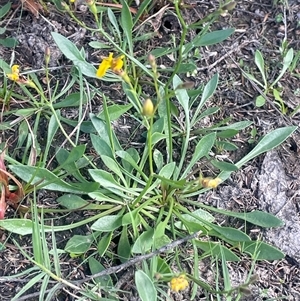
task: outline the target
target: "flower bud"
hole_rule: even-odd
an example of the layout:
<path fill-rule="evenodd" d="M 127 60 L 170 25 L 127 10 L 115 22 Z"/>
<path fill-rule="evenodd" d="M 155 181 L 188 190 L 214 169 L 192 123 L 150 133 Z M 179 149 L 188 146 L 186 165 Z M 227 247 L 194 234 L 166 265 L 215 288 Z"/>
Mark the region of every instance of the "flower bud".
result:
<path fill-rule="evenodd" d="M 93 0 L 86 0 L 86 2 L 90 10 L 93 15 L 97 15 L 98 11 L 97 10 L 97 6 L 96 8 L 95 1 Z"/>
<path fill-rule="evenodd" d="M 142 114 L 147 117 L 149 117 L 153 116 L 154 112 L 154 106 L 152 100 L 148 98 L 149 99 L 146 99 L 143 105 L 143 107 Z"/>
<path fill-rule="evenodd" d="M 120 71 L 119 75 L 120 75 L 125 82 L 129 84 L 131 83 L 130 79 L 128 75 L 125 71 Z"/>
<path fill-rule="evenodd" d="M 51 55 L 50 50 L 50 48 L 48 47 L 46 47 L 45 52 L 45 60 L 46 66 L 48 66 L 50 59 L 50 53 Z"/>
<path fill-rule="evenodd" d="M 148 60 L 153 71 L 155 72 L 157 68 L 156 60 L 154 56 L 150 53 L 148 56 Z"/>

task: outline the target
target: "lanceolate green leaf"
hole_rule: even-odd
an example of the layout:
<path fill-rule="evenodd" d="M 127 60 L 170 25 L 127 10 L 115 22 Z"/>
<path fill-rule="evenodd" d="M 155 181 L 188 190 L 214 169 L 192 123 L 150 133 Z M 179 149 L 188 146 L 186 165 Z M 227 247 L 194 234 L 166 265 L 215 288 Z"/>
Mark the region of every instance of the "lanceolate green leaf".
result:
<path fill-rule="evenodd" d="M 63 192 L 84 194 L 95 191 L 99 187 L 99 183 L 91 182 L 87 186 L 86 183 L 68 183 L 64 181 L 54 174 L 48 170 L 44 168 L 34 167 L 33 166 L 9 165 L 10 170 L 24 181 L 31 185 L 35 185 L 37 189 L 44 189 Z"/>
<path fill-rule="evenodd" d="M 181 176 L 181 179 L 187 176 L 191 169 L 195 164 L 200 159 L 208 154 L 214 144 L 216 136 L 216 133 L 210 133 L 202 138 L 197 144 L 192 158 L 190 162 Z"/>
<path fill-rule="evenodd" d="M 92 77 L 96 77 L 96 70 L 94 66 L 85 61 L 85 59 L 81 53 L 75 45 L 69 40 L 63 36 L 58 33 L 54 32 L 52 32 L 52 36 L 55 42 L 64 55 L 73 62 L 75 66 L 76 66 L 81 70 L 82 74 Z"/>
<path fill-rule="evenodd" d="M 228 38 L 235 30 L 233 28 L 229 28 L 229 29 L 214 31 L 215 32 L 210 32 L 200 36 L 197 36 L 191 43 L 194 47 L 205 46 L 213 45 L 221 42 Z"/>
<path fill-rule="evenodd" d="M 246 163 L 257 156 L 274 148 L 281 144 L 284 141 L 298 128 L 295 126 L 288 126 L 290 127 L 279 128 L 269 133 L 261 139 L 261 140 L 255 148 L 243 158 L 238 162 L 237 161 L 236 165 L 239 168 Z"/>
<path fill-rule="evenodd" d="M 121 16 L 121 22 L 123 31 L 126 39 L 125 40 L 128 44 L 129 51 L 131 55 L 133 55 L 133 51 L 132 34 L 133 25 L 132 16 L 130 12 L 129 7 L 127 1 L 121 0 L 122 7 Z"/>
<path fill-rule="evenodd" d="M 206 85 L 203 91 L 202 95 L 201 100 L 197 108 L 193 118 L 192 121 L 192 125 L 194 122 L 194 121 L 198 115 L 206 101 L 212 96 L 216 89 L 218 84 L 218 78 L 219 78 L 218 74 L 215 74 L 209 81 Z"/>
<path fill-rule="evenodd" d="M 235 217 L 246 221 L 258 226 L 263 227 L 269 228 L 274 227 L 279 227 L 283 225 L 282 221 L 276 217 L 266 212 L 258 211 L 257 210 L 250 212 L 246 212 L 242 213 L 224 210 L 202 204 L 200 206 L 208 210 L 222 214 L 229 216 Z"/>
<path fill-rule="evenodd" d="M 284 258 L 284 253 L 272 246 L 260 241 L 251 241 L 247 242 L 243 242 L 241 245 L 241 251 L 250 254 L 254 259 L 259 260 L 278 260 Z"/>
<path fill-rule="evenodd" d="M 269 133 L 261 139 L 261 140 L 253 150 L 244 157 L 238 162 L 235 165 L 239 168 L 240 168 L 249 161 L 254 158 L 261 154 L 266 152 L 276 147 L 286 140 L 297 128 L 296 126 L 288 126 L 290 127 L 279 128 Z M 225 171 L 220 173 L 219 177 L 224 181 L 225 180 L 230 176 L 231 172 L 229 171 Z"/>

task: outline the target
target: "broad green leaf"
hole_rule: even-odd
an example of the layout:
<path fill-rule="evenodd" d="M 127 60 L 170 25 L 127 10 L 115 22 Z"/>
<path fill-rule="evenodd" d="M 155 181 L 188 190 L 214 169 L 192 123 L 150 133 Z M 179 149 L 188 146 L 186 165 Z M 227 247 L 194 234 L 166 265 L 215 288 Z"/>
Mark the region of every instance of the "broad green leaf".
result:
<path fill-rule="evenodd" d="M 274 130 L 263 137 L 254 149 L 238 162 L 237 161 L 236 166 L 239 168 L 246 163 L 252 159 L 263 153 L 268 151 L 276 147 L 286 140 L 297 128 L 297 126 L 288 126 L 290 127 L 279 128 Z"/>
<path fill-rule="evenodd" d="M 182 63 L 181 65 L 180 63 L 179 69 L 177 71 L 178 74 L 183 73 L 193 72 L 193 71 L 197 69 L 197 66 L 195 64 L 191 63 Z"/>
<path fill-rule="evenodd" d="M 101 139 L 102 139 L 113 149 L 118 150 L 122 150 L 122 148 L 116 136 L 115 135 L 114 131 L 112 131 L 111 126 L 106 124 L 104 121 L 99 118 L 94 114 L 91 113 L 89 116 L 97 132 Z M 112 139 L 112 140 L 110 139 L 111 137 Z"/>
<path fill-rule="evenodd" d="M 197 161 L 199 161 L 202 157 L 207 156 L 214 144 L 216 137 L 216 133 L 211 133 L 205 136 L 197 143 L 194 153 L 190 162 L 183 173 L 182 172 L 181 179 L 184 178 L 185 178 Z"/>
<path fill-rule="evenodd" d="M 152 134 L 152 146 L 153 146 L 160 141 L 165 139 L 167 137 L 166 135 L 161 133 L 156 132 Z"/>
<path fill-rule="evenodd" d="M 107 142 L 97 135 L 93 134 L 90 135 L 93 147 L 99 156 L 103 155 L 112 158 L 114 158 L 111 147 L 107 144 Z"/>
<path fill-rule="evenodd" d="M 123 174 L 117 162 L 113 159 L 108 156 L 102 155 L 101 154 L 101 158 L 106 167 L 116 174 L 120 179 L 123 179 L 124 186 L 126 183 L 124 179 Z"/>
<path fill-rule="evenodd" d="M 11 7 L 12 2 L 11 4 L 11 2 L 8 2 L 0 8 L 0 19 L 2 19 L 9 11 Z"/>
<path fill-rule="evenodd" d="M 68 151 L 68 156 L 64 162 L 61 162 L 61 166 L 59 167 L 63 167 L 65 165 L 69 165 L 67 164 L 73 163 L 80 159 L 84 155 L 86 147 L 86 145 L 83 144 L 73 147 L 69 153 Z"/>
<path fill-rule="evenodd" d="M 263 242 L 259 241 L 247 241 L 249 242 L 244 242 L 240 244 L 241 251 L 247 253 L 251 255 L 253 259 L 260 260 L 268 260 L 270 261 L 283 259 L 286 255 L 278 249 Z"/>
<path fill-rule="evenodd" d="M 0 37 L 0 44 L 5 47 L 12 48 L 16 47 L 19 43 L 18 40 L 14 39 L 16 38 L 10 38 L 9 37 L 2 39 Z"/>
<path fill-rule="evenodd" d="M 88 264 L 89 264 L 89 268 L 91 272 L 92 275 L 99 273 L 105 270 L 105 267 L 97 260 L 93 257 L 89 257 Z M 107 286 L 111 287 L 113 285 L 111 277 L 108 275 L 103 275 L 105 276 L 95 277 L 94 279 L 96 283 L 102 287 L 107 287 Z M 101 300 L 105 300 L 103 299 L 101 298 Z"/>
<path fill-rule="evenodd" d="M 68 241 L 64 249 L 66 252 L 71 253 L 78 254 L 82 254 L 88 251 L 90 247 L 94 240 L 94 236 L 92 235 L 86 235 L 88 236 L 80 235 L 73 235 Z"/>
<path fill-rule="evenodd" d="M 51 145 L 52 147 L 52 142 L 57 131 L 59 127 L 59 125 L 54 115 L 52 115 L 49 122 L 48 127 L 47 138 L 47 142 L 45 147 L 44 156 L 44 162 L 43 166 L 46 166 L 46 162 Z M 60 116 L 60 112 L 58 111 L 56 111 L 57 116 Z"/>
<path fill-rule="evenodd" d="M 14 233 L 20 235 L 25 235 L 32 234 L 33 224 L 31 220 L 22 219 L 18 219 L 14 218 L 15 219 L 10 219 L 0 220 L 0 227 L 12 233 Z"/>
<path fill-rule="evenodd" d="M 275 86 L 277 83 L 282 77 L 291 64 L 293 60 L 294 52 L 293 53 L 293 48 L 290 48 L 285 56 L 283 60 L 283 67 L 280 73 L 273 83 L 272 82 L 271 88 Z"/>
<path fill-rule="evenodd" d="M 157 301 L 157 291 L 152 281 L 147 274 L 146 274 L 141 270 L 139 270 L 135 272 L 135 282 L 137 290 L 138 290 L 139 296 L 140 297 L 142 301 Z"/>
<path fill-rule="evenodd" d="M 110 216 L 106 216 L 99 218 L 93 225 L 92 223 L 91 229 L 95 231 L 105 232 L 109 232 L 114 230 L 118 228 L 122 225 L 122 216 L 118 215 L 108 215 Z"/>
<path fill-rule="evenodd" d="M 213 255 L 211 256 L 217 256 L 220 260 L 221 258 L 221 248 L 226 260 L 227 261 L 233 261 L 238 262 L 241 260 L 240 259 L 237 255 L 227 248 L 219 243 L 208 241 L 195 240 L 194 242 L 196 246 L 209 254 Z"/>
<path fill-rule="evenodd" d="M 107 109 L 109 115 L 110 121 L 113 121 L 117 119 L 125 113 L 130 109 L 132 108 L 132 106 L 131 104 L 121 105 L 117 105 L 116 104 L 109 106 Z M 104 110 L 97 115 L 97 117 L 105 121 L 105 117 Z"/>
<path fill-rule="evenodd" d="M 219 78 L 218 74 L 215 74 L 209 81 L 205 86 L 205 87 L 202 94 L 201 100 L 196 110 L 192 119 L 191 124 L 194 125 L 201 110 L 203 106 L 210 97 L 212 96 L 216 89 L 218 84 L 218 78 Z M 218 107 L 217 110 L 219 109 Z"/>
<path fill-rule="evenodd" d="M 68 209 L 73 210 L 77 209 L 77 210 L 81 209 L 82 210 L 87 210 L 100 209 L 98 208 L 102 205 L 94 204 L 93 204 L 83 199 L 77 195 L 71 194 L 65 194 L 56 199 L 56 200 L 60 205 Z"/>
<path fill-rule="evenodd" d="M 259 70 L 262 76 L 264 83 L 264 88 L 267 89 L 267 83 L 265 71 L 264 66 L 265 64 L 264 59 L 261 52 L 257 49 L 255 53 L 255 63 Z"/>
<path fill-rule="evenodd" d="M 256 210 L 251 212 L 246 212 L 242 213 L 224 210 L 202 204 L 200 206 L 208 210 L 222 214 L 229 216 L 235 217 L 246 221 L 258 226 L 263 227 L 269 228 L 274 227 L 278 227 L 283 226 L 283 222 L 278 218 L 271 214 L 266 212 Z"/>
<path fill-rule="evenodd" d="M 87 179 L 80 174 L 80 169 L 89 165 L 89 163 L 87 159 L 83 157 L 81 157 L 75 161 L 70 160 L 68 164 L 65 164 L 70 155 L 70 152 L 63 148 L 59 148 L 56 153 L 56 159 L 59 164 L 58 163 L 58 167 L 52 172 L 57 173 L 62 169 L 66 172 L 71 175 L 80 182 L 85 183 L 89 183 Z"/>
<path fill-rule="evenodd" d="M 107 13 L 109 20 L 113 26 L 117 34 L 118 38 L 120 42 L 122 41 L 121 36 L 121 34 L 118 22 L 113 11 L 109 8 L 107 9 Z"/>
<path fill-rule="evenodd" d="M 119 258 L 119 259 L 121 262 L 122 263 L 126 262 L 130 258 L 131 252 L 131 248 L 128 237 L 128 230 L 127 226 L 123 226 L 120 238 L 118 243 L 118 247 L 117 251 Z"/>
<path fill-rule="evenodd" d="M 211 127 L 210 130 L 218 131 L 231 130 L 235 130 L 239 131 L 246 128 L 247 127 L 249 126 L 254 122 L 250 121 L 240 121 L 242 122 L 237 122 L 226 126 L 218 127 Z"/>
<path fill-rule="evenodd" d="M 159 237 L 156 237 L 154 241 L 154 245 L 155 249 L 158 249 L 167 245 L 171 243 L 171 239 L 166 235 L 165 234 Z"/>
<path fill-rule="evenodd" d="M 174 48 L 170 47 L 160 47 L 153 49 L 150 53 L 156 58 L 162 57 L 163 56 L 174 52 L 175 51 Z"/>
<path fill-rule="evenodd" d="M 135 191 L 134 189 L 127 188 L 118 183 L 113 176 L 109 173 L 103 170 L 98 170 L 90 169 L 89 172 L 92 177 L 96 182 L 100 183 L 101 186 L 118 195 L 124 198 L 124 200 L 128 199 L 131 197 L 128 195 L 127 197 L 125 193 L 126 193 L 130 194 L 131 196 L 136 195 L 136 197 L 139 193 L 137 192 L 141 190 L 140 188 Z"/>
<path fill-rule="evenodd" d="M 97 245 L 97 250 L 100 257 L 103 257 L 105 254 L 111 242 L 113 234 L 113 232 L 108 232 L 110 233 L 105 234 L 99 241 Z"/>
<path fill-rule="evenodd" d="M 121 14 L 121 19 L 122 29 L 125 36 L 125 40 L 128 44 L 128 46 L 130 54 L 134 53 L 133 52 L 132 34 L 133 26 L 133 20 L 127 1 L 123 0 L 121 0 L 122 7 Z"/>
<path fill-rule="evenodd" d="M 121 151 L 116 151 L 116 155 L 122 159 L 122 161 L 124 161 L 128 163 L 136 170 L 140 173 L 142 174 L 143 173 L 139 166 L 138 165 L 139 160 L 136 160 L 136 156 L 134 159 L 127 151 L 119 150 Z M 124 163 L 123 164 L 124 166 Z"/>
<path fill-rule="evenodd" d="M 54 174 L 47 169 L 30 166 L 10 165 L 9 167 L 12 172 L 19 177 L 24 181 L 32 185 L 36 185 L 36 189 L 44 189 L 63 192 L 72 193 L 76 193 L 83 194 L 95 191 L 99 187 L 99 183 L 91 182 L 87 186 L 86 183 L 68 183 L 64 181 Z"/>
<path fill-rule="evenodd" d="M 264 96 L 260 95 L 256 97 L 255 102 L 255 106 L 258 107 L 263 107 L 261 106 L 265 105 L 266 100 Z"/>
<path fill-rule="evenodd" d="M 217 148 L 226 150 L 230 151 L 234 151 L 238 149 L 238 148 L 235 144 L 225 141 L 216 141 L 215 145 Z"/>
<path fill-rule="evenodd" d="M 87 97 L 86 99 L 85 95 L 83 99 L 81 99 L 81 94 L 79 93 L 71 93 L 73 94 L 69 94 L 65 99 L 53 104 L 53 107 L 56 109 L 64 108 L 69 107 L 77 107 L 81 104 L 83 104 L 87 103 Z M 77 123 L 78 125 L 78 122 Z"/>
<path fill-rule="evenodd" d="M 231 138 L 235 136 L 235 135 L 239 133 L 239 131 L 234 129 L 226 129 L 228 130 L 221 131 L 217 133 L 217 137 L 222 138 Z"/>
<path fill-rule="evenodd" d="M 153 239 L 154 235 L 154 229 L 151 229 L 144 232 L 139 236 L 134 244 L 132 249 L 132 253 L 135 253 L 144 254 L 152 248 L 154 241 Z"/>
<path fill-rule="evenodd" d="M 172 272 L 172 271 L 169 265 L 166 261 L 167 260 L 160 258 L 162 257 L 157 256 L 157 273 L 164 274 L 171 274 Z"/>
<path fill-rule="evenodd" d="M 140 224 L 140 220 L 141 220 L 139 213 L 140 209 L 139 208 L 133 209 L 135 210 L 130 211 L 123 215 L 122 220 L 122 224 L 123 226 L 128 225 Z"/>
<path fill-rule="evenodd" d="M 79 127 L 82 132 L 87 133 L 95 133 L 96 131 L 93 125 L 90 121 L 83 121 L 82 123 L 81 121 L 80 127 Z M 72 120 L 62 117 L 60 117 L 60 120 L 65 123 L 73 127 L 79 126 L 78 125 L 78 121 L 74 120 Z"/>
<path fill-rule="evenodd" d="M 235 31 L 232 27 L 228 29 L 220 30 L 207 33 L 203 35 L 196 36 L 191 42 L 186 45 L 185 46 L 186 52 L 185 50 L 184 54 L 192 49 L 196 47 L 213 45 L 221 42 L 228 38 Z"/>
<path fill-rule="evenodd" d="M 241 231 L 230 227 L 223 227 L 212 224 L 211 225 L 212 231 L 211 229 L 208 233 L 208 235 L 212 236 L 216 236 L 226 241 L 226 240 L 239 242 L 250 241 L 250 239 L 248 235 Z"/>
<path fill-rule="evenodd" d="M 211 164 L 217 168 L 222 171 L 237 171 L 238 169 L 238 167 L 234 164 L 226 162 L 214 160 L 213 161 L 212 159 Z"/>
<path fill-rule="evenodd" d="M 193 232 L 200 231 L 207 232 L 206 231 L 204 227 L 205 225 L 207 229 L 214 220 L 215 218 L 208 212 L 204 210 L 200 209 L 194 211 L 189 214 L 182 214 L 181 217 L 181 221 L 175 223 L 176 227 L 180 229 L 184 229 L 188 228 L 190 232 Z"/>
<path fill-rule="evenodd" d="M 82 54 L 72 42 L 68 39 L 58 33 L 54 32 L 51 32 L 52 36 L 54 40 L 58 47 L 66 57 L 72 61 L 75 66 L 79 68 L 82 73 L 83 74 L 87 76 L 96 78 L 96 70 L 94 66 L 86 62 L 84 56 L 83 58 Z"/>
<path fill-rule="evenodd" d="M 157 169 L 159 172 L 162 168 L 164 163 L 164 159 L 162 154 L 158 149 L 154 149 L 153 154 L 153 159 L 155 163 Z"/>
<path fill-rule="evenodd" d="M 161 177 L 170 178 L 171 178 L 175 169 L 176 165 L 176 163 L 174 162 L 170 162 L 172 163 L 169 163 L 164 166 L 163 167 L 160 171 L 159 174 Z"/>
<path fill-rule="evenodd" d="M 176 97 L 178 101 L 183 108 L 185 113 L 186 118 L 188 118 L 189 114 L 189 96 L 186 90 L 184 89 L 177 89 L 178 86 L 182 85 L 183 82 L 182 81 L 176 74 L 173 79 L 173 89 L 174 87 Z"/>

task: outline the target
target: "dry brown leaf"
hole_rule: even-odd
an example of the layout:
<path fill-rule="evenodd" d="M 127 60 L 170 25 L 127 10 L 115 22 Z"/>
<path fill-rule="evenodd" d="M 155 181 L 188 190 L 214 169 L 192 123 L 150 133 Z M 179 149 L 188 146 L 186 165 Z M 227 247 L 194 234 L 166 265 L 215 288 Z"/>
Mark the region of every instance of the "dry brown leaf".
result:
<path fill-rule="evenodd" d="M 41 4 L 36 0 L 20 0 L 23 5 L 23 8 L 28 11 L 30 12 L 37 18 L 39 17 L 39 13 L 43 11 L 43 8 Z"/>

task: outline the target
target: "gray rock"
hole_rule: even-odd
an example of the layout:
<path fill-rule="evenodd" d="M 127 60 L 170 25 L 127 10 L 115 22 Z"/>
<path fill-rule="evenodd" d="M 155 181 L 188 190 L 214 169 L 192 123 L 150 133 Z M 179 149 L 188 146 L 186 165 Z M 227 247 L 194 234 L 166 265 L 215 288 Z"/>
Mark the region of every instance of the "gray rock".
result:
<path fill-rule="evenodd" d="M 300 261 L 300 219 L 297 213 L 296 205 L 294 203 L 291 199 L 287 198 L 286 193 L 288 189 L 288 183 L 282 162 L 276 151 L 272 150 L 266 154 L 263 162 L 259 179 L 259 186 L 258 194 L 260 202 L 260 209 L 268 212 L 279 218 L 284 222 L 284 227 L 268 229 L 265 232 L 265 238 L 267 241 L 298 261 Z"/>

